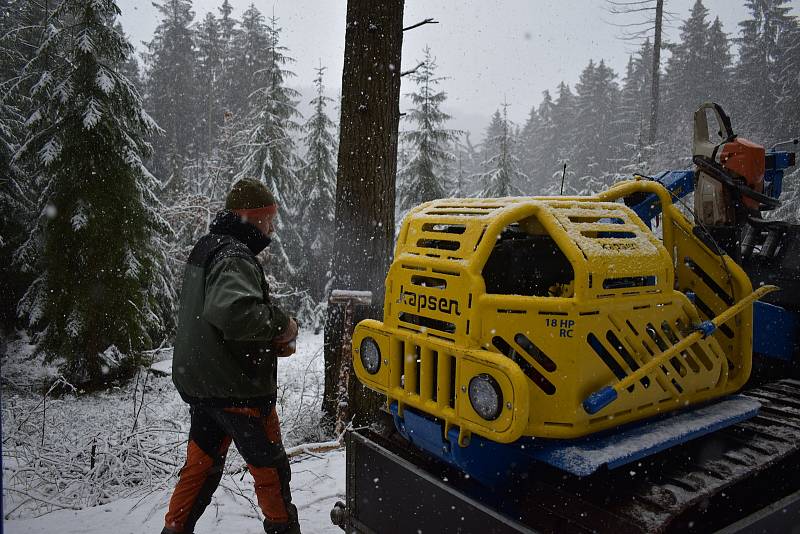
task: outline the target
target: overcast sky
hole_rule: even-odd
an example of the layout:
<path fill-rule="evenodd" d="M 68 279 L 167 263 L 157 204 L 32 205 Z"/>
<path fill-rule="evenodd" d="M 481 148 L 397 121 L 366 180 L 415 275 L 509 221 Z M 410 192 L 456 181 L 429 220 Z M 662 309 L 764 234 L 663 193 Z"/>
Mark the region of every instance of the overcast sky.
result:
<path fill-rule="evenodd" d="M 604 59 L 622 78 L 631 46 L 617 38 L 621 30 L 608 23 L 622 20 L 608 14 L 603 0 L 405 0 L 405 26 L 430 17 L 440 22 L 436 25 L 427 25 L 404 33 L 403 69 L 415 67 L 424 45 L 429 45 L 439 64 L 439 74 L 451 77 L 443 85 L 449 96 L 447 108 L 454 117 L 453 127 L 473 130 L 477 138 L 491 115 L 505 97 L 510 105 L 509 112 L 514 121 L 523 122 L 532 105 L 539 105 L 543 89 L 553 90 L 562 79 L 573 86 L 589 59 Z M 311 85 L 315 68 L 320 62 L 328 68 L 326 82 L 332 96 L 338 94 L 341 83 L 345 29 L 346 0 L 230 0 L 238 16 L 251 2 L 268 17 L 273 11 L 283 29 L 282 40 L 296 60 L 293 69 L 297 75 L 290 83 L 305 92 Z M 150 40 L 158 21 L 158 13 L 149 0 L 119 0 L 124 29 L 141 50 L 141 42 Z M 728 34 L 738 35 L 737 23 L 748 15 L 741 0 L 704 0 L 712 18 L 718 14 Z M 667 30 L 667 37 L 677 38 L 680 21 L 686 18 L 695 0 L 666 0 L 667 9 L 677 15 L 673 28 Z M 216 12 L 223 0 L 194 0 L 194 8 L 197 22 L 209 11 Z M 790 2 L 794 14 L 800 14 L 800 0 Z M 402 92 L 410 89 L 406 80 Z"/>

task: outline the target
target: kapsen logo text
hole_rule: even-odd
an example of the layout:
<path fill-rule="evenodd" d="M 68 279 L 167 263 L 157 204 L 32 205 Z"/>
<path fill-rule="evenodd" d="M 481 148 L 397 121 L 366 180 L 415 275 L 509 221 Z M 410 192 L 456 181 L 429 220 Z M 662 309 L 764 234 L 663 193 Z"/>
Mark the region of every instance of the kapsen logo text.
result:
<path fill-rule="evenodd" d="M 448 314 L 453 314 L 460 316 L 459 304 L 457 300 L 423 294 L 418 294 L 414 292 L 405 290 L 401 284 L 399 300 L 396 303 L 407 305 L 416 308 L 417 312 L 424 310 L 437 311 Z"/>

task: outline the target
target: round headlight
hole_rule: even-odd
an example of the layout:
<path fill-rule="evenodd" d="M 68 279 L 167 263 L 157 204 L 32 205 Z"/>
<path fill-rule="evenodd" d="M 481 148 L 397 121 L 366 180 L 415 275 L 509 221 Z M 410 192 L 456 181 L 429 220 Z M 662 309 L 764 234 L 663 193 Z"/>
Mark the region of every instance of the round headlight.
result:
<path fill-rule="evenodd" d="M 366 337 L 361 341 L 359 353 L 362 365 L 368 373 L 375 375 L 380 368 L 381 362 L 381 356 L 380 349 L 376 341 L 370 337 Z"/>
<path fill-rule="evenodd" d="M 493 377 L 488 374 L 481 374 L 472 378 L 469 383 L 468 392 L 471 404 L 476 413 L 485 420 L 492 421 L 498 418 L 502 410 L 503 402 L 502 391 L 498 383 Z"/>

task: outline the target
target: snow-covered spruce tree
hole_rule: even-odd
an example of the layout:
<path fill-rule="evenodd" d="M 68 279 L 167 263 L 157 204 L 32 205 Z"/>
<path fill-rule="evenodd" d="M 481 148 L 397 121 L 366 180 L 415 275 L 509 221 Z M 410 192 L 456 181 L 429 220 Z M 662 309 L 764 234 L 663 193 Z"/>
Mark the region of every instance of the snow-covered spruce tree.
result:
<path fill-rule="evenodd" d="M 0 277 L 4 282 L 0 291 L 0 327 L 12 327 L 16 317 L 14 311 L 29 278 L 12 261 L 14 251 L 24 240 L 28 232 L 29 215 L 31 204 L 27 198 L 23 171 L 13 159 L 24 127 L 24 118 L 18 106 L 19 95 L 17 89 L 20 81 L 17 70 L 23 67 L 25 59 L 20 49 L 20 40 L 14 30 L 22 26 L 22 12 L 20 3 L 11 3 L 0 16 Z"/>
<path fill-rule="evenodd" d="M 219 23 L 213 13 L 209 12 L 196 28 L 195 40 L 198 51 L 197 79 L 198 83 L 198 105 L 201 118 L 199 122 L 197 135 L 199 152 L 203 157 L 208 157 L 215 146 L 219 131 L 224 119 L 222 68 L 222 55 L 225 51 Z"/>
<path fill-rule="evenodd" d="M 444 78 L 436 75 L 437 64 L 435 59 L 431 54 L 430 48 L 426 46 L 423 51 L 423 62 L 409 77 L 416 85 L 416 90 L 406 94 L 413 106 L 408 112 L 404 119 L 413 126 L 401 133 L 410 150 L 409 161 L 398 173 L 397 200 L 401 212 L 408 210 L 420 203 L 448 196 L 453 188 L 452 181 L 449 175 L 451 171 L 450 167 L 454 159 L 452 152 L 452 143 L 456 141 L 460 132 L 445 127 L 446 123 L 451 117 L 440 109 L 447 97 L 444 91 L 438 90 L 438 86 Z"/>
<path fill-rule="evenodd" d="M 576 122 L 577 108 L 576 98 L 567 84 L 561 82 L 557 88 L 557 97 L 554 101 L 549 91 L 543 91 L 543 99 L 537 110 L 541 123 L 539 146 L 541 157 L 541 181 L 543 185 L 535 193 L 539 195 L 558 195 L 561 191 L 562 175 L 565 179 L 565 184 L 571 183 L 575 175 L 574 163 L 575 141 L 579 133 Z M 566 173 L 564 176 L 564 167 L 566 163 Z"/>
<path fill-rule="evenodd" d="M 559 193 L 562 173 L 558 168 L 560 163 L 564 169 L 559 156 L 560 136 L 559 126 L 556 122 L 557 114 L 556 105 L 549 91 L 545 89 L 542 101 L 536 110 L 539 122 L 538 131 L 536 142 L 539 159 L 536 166 L 536 172 L 540 173 L 532 179 L 541 184 L 539 188 L 534 189 L 533 193 L 537 195 L 553 195 Z"/>
<path fill-rule="evenodd" d="M 522 189 L 528 178 L 519 168 L 519 160 L 514 151 L 515 150 L 510 122 L 507 116 L 508 103 L 504 103 L 502 107 L 503 111 L 496 111 L 487 130 L 487 137 L 485 143 L 485 158 L 481 166 L 486 170 L 477 177 L 481 186 L 480 197 L 491 198 L 524 195 Z"/>
<path fill-rule="evenodd" d="M 696 0 L 687 20 L 682 23 L 679 41 L 672 47 L 672 54 L 667 63 L 664 81 L 663 131 L 670 134 L 665 136 L 661 159 L 665 166 L 685 166 L 691 161 L 692 113 L 705 101 L 719 102 L 725 109 L 729 108 L 726 98 L 730 89 L 729 71 L 731 64 L 731 56 L 727 39 L 717 18 L 713 25 L 707 22 L 708 11 L 700 0 Z"/>
<path fill-rule="evenodd" d="M 183 171 L 185 164 L 197 154 L 196 138 L 199 114 L 197 77 L 196 73 L 197 57 L 191 25 L 194 16 L 191 0 L 163 0 L 154 3 L 162 18 L 155 30 L 153 40 L 147 44 L 146 63 L 147 73 L 146 102 L 147 110 L 163 129 L 163 134 L 153 140 L 154 148 L 152 169 L 155 175 L 166 184 L 168 196 L 180 196 L 183 192 Z"/>
<path fill-rule="evenodd" d="M 8 175 L 4 170 L 2 175 L 7 181 L 3 182 L 2 211 L 2 234 L 5 247 L 2 252 L 3 256 L 10 255 L 10 262 L 3 261 L 6 296 L 10 299 L 9 318 L 16 317 L 17 305 L 42 273 L 41 256 L 42 234 L 35 231 L 40 210 L 37 201 L 46 184 L 42 176 L 42 167 L 36 154 L 44 146 L 44 139 L 36 133 L 53 126 L 54 114 L 40 106 L 41 99 L 51 92 L 52 72 L 62 66 L 64 58 L 60 51 L 49 50 L 46 45 L 56 31 L 57 20 L 48 2 L 14 2 L 7 5 L 3 21 L 7 26 L 2 35 L 3 45 L 6 55 L 3 62 L 2 88 L 0 94 L 3 104 L 8 143 L 7 148 L 16 150 L 9 161 Z"/>
<path fill-rule="evenodd" d="M 236 178 L 253 178 L 262 181 L 274 194 L 280 208 L 279 216 L 276 220 L 276 234 L 270 247 L 272 271 L 282 281 L 294 281 L 303 268 L 304 259 L 301 252 L 299 230 L 295 222 L 297 215 L 296 208 L 299 202 L 300 180 L 297 172 L 304 165 L 297 155 L 293 134 L 301 130 L 297 120 L 301 115 L 296 107 L 299 93 L 286 85 L 286 79 L 295 75 L 286 66 L 295 60 L 287 55 L 287 48 L 280 44 L 280 29 L 277 25 L 277 19 L 272 18 L 268 27 L 268 56 L 263 85 L 255 90 L 250 96 L 249 110 L 239 143 L 245 147 L 245 152 L 239 163 L 240 170 Z"/>
<path fill-rule="evenodd" d="M 143 349 L 149 348 L 166 327 L 162 318 L 171 316 L 172 289 L 162 270 L 163 257 L 155 250 L 154 235 L 164 230 L 153 193 L 156 182 L 141 161 L 151 150 L 145 139 L 157 126 L 142 109 L 142 102 L 133 85 L 111 66 L 121 64 L 133 48 L 114 28 L 113 21 L 120 14 L 115 0 L 64 0 L 53 13 L 49 36 L 40 49 L 39 54 L 62 54 L 64 58 L 48 76 L 38 99 L 42 115 L 56 117 L 52 124 L 32 134 L 21 148 L 23 154 L 44 142 L 36 154 L 42 164 L 46 187 L 38 203 L 42 209 L 37 231 L 42 237 L 42 275 L 31 287 L 19 307 L 38 331 L 37 348 L 51 360 L 60 361 L 63 374 L 73 383 L 92 387 L 102 385 L 109 377 L 129 371 Z"/>
<path fill-rule="evenodd" d="M 636 53 L 630 57 L 622 84 L 619 115 L 621 123 L 624 127 L 622 131 L 621 147 L 624 151 L 624 161 L 620 168 L 624 173 L 645 172 L 645 146 L 649 129 L 650 99 L 652 68 L 652 44 L 647 38 Z"/>
<path fill-rule="evenodd" d="M 786 139 L 800 137 L 800 78 L 798 74 L 800 70 L 800 19 L 796 16 L 793 20 L 788 30 L 781 33 L 778 43 L 779 49 L 777 63 L 779 70 L 776 81 L 779 91 L 775 107 L 778 113 L 778 130 L 775 135 L 776 141 L 782 141 Z"/>
<path fill-rule="evenodd" d="M 280 29 L 277 25 L 277 20 L 273 18 L 268 29 L 268 55 L 263 86 L 257 88 L 250 96 L 250 110 L 246 122 L 247 126 L 244 135 L 247 152 L 242 159 L 239 177 L 252 177 L 263 181 L 274 194 L 283 210 L 292 208 L 299 183 L 297 170 L 302 166 L 296 154 L 296 147 L 291 134 L 300 130 L 300 126 L 296 121 L 301 116 L 296 106 L 299 93 L 286 85 L 286 79 L 295 75 L 285 67 L 295 61 L 287 55 L 287 48 L 280 44 Z"/>
<path fill-rule="evenodd" d="M 305 134 L 303 141 L 306 148 L 306 165 L 302 171 L 302 194 L 303 202 L 298 207 L 300 232 L 305 256 L 308 260 L 303 277 L 314 301 L 323 302 L 325 295 L 325 289 L 329 276 L 332 247 L 330 231 L 334 222 L 336 186 L 336 152 L 335 125 L 327 113 L 327 105 L 334 100 L 326 95 L 323 80 L 325 67 L 319 66 L 315 80 L 316 96 L 310 101 L 314 112 L 302 128 Z"/>
<path fill-rule="evenodd" d="M 538 112 L 536 106 L 532 106 L 525 123 L 521 130 L 519 140 L 519 149 L 521 165 L 523 172 L 530 177 L 530 190 L 531 194 L 540 194 L 546 182 L 543 175 L 542 168 L 541 137 L 543 124 Z"/>
<path fill-rule="evenodd" d="M 241 26 L 239 31 L 222 29 L 226 32 L 232 31 L 226 70 L 226 83 L 230 84 L 231 111 L 238 115 L 246 115 L 251 96 L 253 92 L 266 86 L 269 82 L 272 59 L 272 48 L 270 31 L 265 22 L 264 16 L 252 3 L 242 15 Z"/>
<path fill-rule="evenodd" d="M 732 100 L 731 90 L 732 86 L 732 71 L 733 65 L 730 38 L 724 30 L 719 17 L 715 17 L 709 28 L 705 48 L 705 72 L 706 76 L 703 81 L 706 88 L 706 93 L 711 100 L 720 103 L 724 106 L 730 107 Z"/>
<path fill-rule="evenodd" d="M 745 5 L 750 12 L 750 18 L 739 23 L 740 29 L 740 37 L 734 40 L 739 44 L 739 60 L 735 68 L 735 106 L 734 113 L 736 130 L 744 136 L 758 142 L 772 139 L 773 134 L 772 130 L 783 110 L 776 109 L 776 103 L 781 92 L 777 82 L 781 67 L 777 62 L 780 48 L 779 42 L 783 33 L 790 31 L 796 21 L 789 13 L 790 9 L 788 0 L 746 0 Z"/>
<path fill-rule="evenodd" d="M 453 143 L 453 152 L 455 155 L 455 161 L 453 167 L 453 196 L 460 198 L 470 196 L 473 192 L 475 188 L 471 177 L 475 174 L 478 166 L 476 162 L 478 157 L 474 147 L 471 142 L 469 132 L 465 131 L 463 137 L 459 136 L 459 139 Z"/>
<path fill-rule="evenodd" d="M 619 121 L 619 90 L 615 81 L 616 75 L 602 60 L 596 65 L 592 60 L 584 70 L 576 87 L 577 99 L 577 127 L 574 147 L 576 172 L 585 180 L 597 179 L 606 186 L 610 184 L 620 165 L 618 157 L 622 152 L 622 126 Z"/>
<path fill-rule="evenodd" d="M 575 163 L 576 141 L 580 132 L 580 127 L 577 121 L 577 99 L 570 86 L 562 81 L 557 88 L 557 95 L 553 105 L 552 121 L 556 134 L 553 140 L 552 153 L 555 159 L 555 166 L 552 170 L 552 176 L 557 178 L 560 187 L 563 165 L 567 163 L 567 184 L 570 176 L 576 173 Z"/>

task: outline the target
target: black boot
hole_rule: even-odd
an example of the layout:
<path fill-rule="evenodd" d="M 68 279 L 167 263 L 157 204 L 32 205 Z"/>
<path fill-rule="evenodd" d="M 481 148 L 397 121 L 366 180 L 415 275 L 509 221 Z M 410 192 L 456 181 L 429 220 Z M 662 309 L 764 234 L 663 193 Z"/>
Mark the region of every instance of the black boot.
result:
<path fill-rule="evenodd" d="M 264 523 L 265 534 L 301 534 L 296 507 L 292 503 L 287 503 L 287 509 L 289 520 L 284 523 L 279 523 L 271 522 L 265 518 Z"/>

